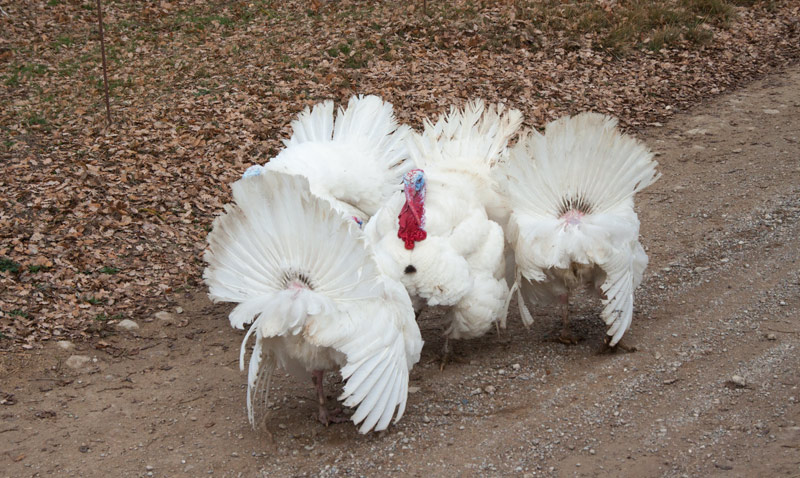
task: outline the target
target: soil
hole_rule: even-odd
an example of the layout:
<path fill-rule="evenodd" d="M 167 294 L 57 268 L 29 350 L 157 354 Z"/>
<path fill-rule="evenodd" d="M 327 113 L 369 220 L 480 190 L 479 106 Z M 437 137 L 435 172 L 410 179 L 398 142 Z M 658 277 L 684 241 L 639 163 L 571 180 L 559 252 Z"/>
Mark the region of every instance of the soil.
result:
<path fill-rule="evenodd" d="M 533 327 L 525 329 L 514 310 L 507 330 L 455 345 L 456 359 L 440 372 L 441 314 L 426 313 L 420 324 L 426 344 L 420 364 L 413 369 L 408 408 L 402 420 L 385 432 L 360 435 L 350 423 L 325 427 L 311 418 L 316 409 L 312 384 L 278 376 L 271 395 L 275 402 L 268 432 L 251 430 L 245 412 L 245 376 L 237 364 L 242 333 L 227 326 L 228 305 L 211 305 L 201 289 L 186 295 L 180 309 L 163 318 L 139 317 L 139 329 L 117 332 L 67 351 L 52 343 L 42 350 L 0 355 L 0 476 L 236 477 L 281 476 L 747 476 L 800 476 L 800 252 L 800 67 L 794 66 L 638 133 L 657 153 L 663 178 L 637 198 L 643 241 L 652 260 L 636 297 L 637 313 L 624 341 L 639 348 L 635 353 L 604 353 L 599 303 L 587 297 L 572 304 L 572 327 L 581 342 L 570 347 L 551 340 L 560 328 L 559 310 L 537 309 Z M 71 355 L 89 356 L 89 362 L 74 368 L 66 363 Z M 332 383 L 331 398 L 342 384 Z"/>

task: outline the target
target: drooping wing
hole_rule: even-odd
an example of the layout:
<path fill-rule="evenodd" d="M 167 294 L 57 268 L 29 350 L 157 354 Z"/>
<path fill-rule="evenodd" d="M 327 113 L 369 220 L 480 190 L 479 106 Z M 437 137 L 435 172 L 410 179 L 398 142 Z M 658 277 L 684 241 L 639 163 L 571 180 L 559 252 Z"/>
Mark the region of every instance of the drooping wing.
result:
<path fill-rule="evenodd" d="M 396 415 L 395 422 L 401 418 L 404 412 L 407 400 L 409 373 L 412 365 L 418 361 L 422 343 L 420 332 L 414 318 L 414 312 L 408 295 L 399 283 L 387 280 L 385 287 L 386 295 L 378 300 L 360 301 L 342 305 L 343 313 L 334 323 L 324 316 L 314 317 L 307 323 L 306 336 L 309 341 L 318 345 L 335 348 L 346 356 L 346 364 L 340 371 L 346 382 L 341 398 L 346 406 L 356 406 L 356 412 L 351 418 L 355 424 L 362 423 L 358 431 L 365 433 L 372 429 L 382 430 L 387 427 L 392 417 Z"/>

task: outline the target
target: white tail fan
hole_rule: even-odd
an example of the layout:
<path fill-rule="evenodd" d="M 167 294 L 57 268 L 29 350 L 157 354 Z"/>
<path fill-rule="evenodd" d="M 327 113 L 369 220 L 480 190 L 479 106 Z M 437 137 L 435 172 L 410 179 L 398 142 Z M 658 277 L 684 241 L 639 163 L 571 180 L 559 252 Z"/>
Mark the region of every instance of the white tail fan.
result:
<path fill-rule="evenodd" d="M 516 109 L 506 109 L 502 104 L 492 105 L 487 109 L 480 99 L 469 102 L 462 110 L 452 107 L 449 113 L 440 117 L 434 125 L 426 119 L 423 134 L 413 134 L 414 142 L 410 152 L 412 158 L 417 167 L 422 168 L 450 159 L 454 160 L 454 167 L 466 169 L 492 167 L 506 148 L 508 141 L 522 123 L 522 114 Z"/>
<path fill-rule="evenodd" d="M 508 178 L 508 193 L 515 210 L 555 218 L 561 217 L 562 209 L 568 201 L 589 205 L 594 214 L 612 211 L 621 206 L 630 206 L 634 195 L 657 180 L 661 176 L 656 170 L 657 162 L 652 159 L 653 155 L 644 144 L 632 137 L 621 133 L 616 127 L 617 122 L 614 118 L 594 113 L 585 113 L 572 117 L 561 118 L 547 124 L 545 136 L 533 130 L 527 137 L 522 138 L 512 150 L 506 170 Z"/>
<path fill-rule="evenodd" d="M 215 220 L 205 257 L 208 264 L 204 276 L 212 300 L 239 303 L 230 314 L 231 325 L 238 328 L 253 322 L 242 343 L 240 365 L 244 367 L 245 347 L 252 333 L 256 336 L 248 374 L 248 415 L 254 427 L 264 421 L 271 373 L 278 364 L 299 363 L 309 370 L 319 368 L 318 354 L 327 358 L 326 368 L 339 368 L 347 382 L 343 390 L 347 405 L 358 407 L 352 421 L 362 423 L 360 432 L 385 429 L 397 409 L 396 420 L 400 418 L 406 402 L 409 370 L 418 359 L 422 343 L 409 298 L 398 284 L 388 281 L 377 268 L 371 252 L 355 222 L 342 216 L 328 202 L 312 195 L 306 178 L 271 171 L 236 181 L 233 186 L 234 203 L 227 205 L 225 214 Z M 368 375 L 376 387 L 365 385 L 361 375 Z M 315 349 L 314 358 L 307 354 L 308 349 Z"/>
<path fill-rule="evenodd" d="M 605 296 L 602 317 L 609 326 L 608 334 L 612 336 L 611 345 L 615 345 L 630 325 L 633 312 L 633 291 L 641 280 L 647 259 L 638 241 L 639 223 L 633 208 L 633 196 L 660 178 L 653 155 L 643 143 L 618 131 L 614 118 L 594 113 L 585 113 L 572 117 L 564 117 L 548 124 L 544 135 L 533 131 L 513 148 L 504 169 L 504 181 L 512 211 L 507 230 L 507 238 L 514 248 L 517 266 L 523 276 L 534 283 L 546 280 L 547 269 L 568 269 L 571 263 L 597 265 L 606 273 L 601 288 Z M 523 313 L 527 323 L 531 315 Z"/>
<path fill-rule="evenodd" d="M 353 96 L 344 110 L 340 107 L 334 121 L 334 106 L 331 100 L 315 105 L 312 110 L 307 108 L 292 122 L 293 133 L 291 138 L 284 141 L 286 148 L 265 166 L 269 170 L 300 174 L 308 178 L 313 193 L 330 201 L 345 215 L 355 215 L 363 219 L 371 217 L 398 187 L 404 174 L 412 168 L 408 155 L 406 139 L 411 130 L 406 126 L 399 126 L 395 119 L 392 105 L 375 96 Z"/>

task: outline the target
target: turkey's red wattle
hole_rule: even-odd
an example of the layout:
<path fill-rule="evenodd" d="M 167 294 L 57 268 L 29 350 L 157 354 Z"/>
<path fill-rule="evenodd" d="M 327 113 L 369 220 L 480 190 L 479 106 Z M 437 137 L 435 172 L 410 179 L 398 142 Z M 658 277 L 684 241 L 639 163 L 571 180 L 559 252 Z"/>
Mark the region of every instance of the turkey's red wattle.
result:
<path fill-rule="evenodd" d="M 399 226 L 398 237 L 404 241 L 405 248 L 410 250 L 414 249 L 415 242 L 421 241 L 425 239 L 427 235 L 426 231 L 422 227 L 421 221 L 424 216 L 424 205 L 411 203 L 408 200 L 404 205 L 398 217 L 399 221 Z"/>

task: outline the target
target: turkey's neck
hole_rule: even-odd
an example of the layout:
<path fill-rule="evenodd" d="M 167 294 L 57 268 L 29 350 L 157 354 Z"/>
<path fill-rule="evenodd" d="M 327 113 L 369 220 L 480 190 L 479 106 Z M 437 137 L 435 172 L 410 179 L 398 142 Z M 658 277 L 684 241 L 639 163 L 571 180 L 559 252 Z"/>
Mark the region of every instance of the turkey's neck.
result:
<path fill-rule="evenodd" d="M 425 219 L 425 214 L 424 203 L 426 190 L 424 184 L 419 190 L 415 190 L 413 184 L 406 184 L 404 187 L 406 201 L 398 217 L 399 221 L 399 226 L 398 237 L 404 241 L 405 249 L 413 250 L 416 242 L 426 239 L 427 234 L 424 229 Z"/>

